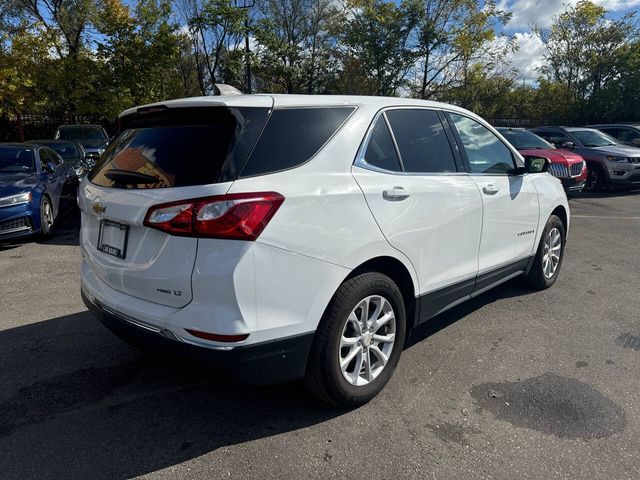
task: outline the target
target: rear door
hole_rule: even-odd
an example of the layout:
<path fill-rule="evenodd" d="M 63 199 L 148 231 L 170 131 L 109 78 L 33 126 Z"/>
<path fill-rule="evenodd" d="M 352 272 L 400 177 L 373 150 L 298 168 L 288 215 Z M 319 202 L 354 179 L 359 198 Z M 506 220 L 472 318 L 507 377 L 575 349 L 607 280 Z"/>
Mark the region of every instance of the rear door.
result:
<path fill-rule="evenodd" d="M 476 289 L 480 289 L 508 275 L 522 272 L 534 248 L 539 212 L 538 195 L 533 183 L 527 174 L 516 174 L 516 160 L 511 150 L 489 129 L 474 119 L 457 113 L 448 113 L 458 140 L 462 146 L 463 154 L 470 175 L 481 193 L 483 209 L 482 235 L 478 257 L 479 276 Z"/>
<path fill-rule="evenodd" d="M 353 169 L 353 175 L 363 191 L 372 213 L 389 243 L 407 256 L 413 264 L 418 274 L 421 294 L 431 293 L 429 302 L 421 306 L 421 317 L 425 319 L 437 313 L 442 307 L 470 293 L 473 287 L 478 267 L 477 260 L 482 218 L 482 202 L 476 186 L 466 173 L 458 171 L 463 167 L 456 161 L 457 153 L 452 148 L 453 141 L 438 111 L 419 108 L 388 109 L 376 118 Z"/>
<path fill-rule="evenodd" d="M 88 265 L 98 278 L 112 288 L 146 300 L 173 307 L 183 307 L 192 299 L 191 278 L 197 251 L 198 238 L 178 236 L 145 227 L 143 223 L 149 208 L 157 204 L 194 198 L 225 194 L 229 188 L 255 142 L 269 114 L 269 108 L 230 108 L 212 107 L 157 109 L 141 112 L 122 119 L 123 129 L 82 184 L 79 198 L 82 215 L 81 244 Z"/>

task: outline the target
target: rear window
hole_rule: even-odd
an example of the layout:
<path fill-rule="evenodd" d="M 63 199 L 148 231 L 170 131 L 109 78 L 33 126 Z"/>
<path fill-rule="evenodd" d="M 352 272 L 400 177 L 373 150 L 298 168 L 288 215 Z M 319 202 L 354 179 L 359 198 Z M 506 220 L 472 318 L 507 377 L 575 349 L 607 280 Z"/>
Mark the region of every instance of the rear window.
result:
<path fill-rule="evenodd" d="M 83 127 L 62 127 L 59 129 L 58 138 L 65 140 L 82 140 L 100 142 L 104 142 L 108 140 L 108 138 L 102 129 L 97 127 Z"/>
<path fill-rule="evenodd" d="M 231 109 L 224 107 L 191 109 L 168 109 L 138 114 L 122 119 L 123 130 L 105 152 L 98 163 L 90 173 L 89 178 L 96 185 L 115 188 L 141 189 L 179 187 L 211 184 L 233 180 L 237 175 L 249 152 L 263 127 L 268 115 L 268 108 L 245 108 Z"/>
<path fill-rule="evenodd" d="M 242 170 L 241 177 L 246 177 L 271 173 L 288 169 L 301 165 L 313 157 L 342 125 L 356 108 L 354 107 L 321 107 L 317 108 L 287 108 L 274 110 L 251 156 Z"/>

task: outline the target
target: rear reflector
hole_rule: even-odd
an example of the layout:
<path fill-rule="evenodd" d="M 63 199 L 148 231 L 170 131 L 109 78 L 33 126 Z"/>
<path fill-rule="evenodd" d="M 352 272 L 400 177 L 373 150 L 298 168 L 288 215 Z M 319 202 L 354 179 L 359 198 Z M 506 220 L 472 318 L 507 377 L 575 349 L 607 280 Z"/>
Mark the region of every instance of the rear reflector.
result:
<path fill-rule="evenodd" d="M 188 333 L 196 337 L 208 340 L 220 342 L 239 342 L 244 340 L 248 338 L 249 334 L 230 335 L 226 335 L 204 332 L 196 330 L 189 329 L 185 329 Z"/>
<path fill-rule="evenodd" d="M 147 213 L 144 222 L 145 226 L 156 229 L 175 235 L 211 238 L 256 240 L 284 201 L 284 197 L 276 192 L 256 192 L 250 193 L 232 194 L 186 200 L 162 204 L 151 207 Z"/>

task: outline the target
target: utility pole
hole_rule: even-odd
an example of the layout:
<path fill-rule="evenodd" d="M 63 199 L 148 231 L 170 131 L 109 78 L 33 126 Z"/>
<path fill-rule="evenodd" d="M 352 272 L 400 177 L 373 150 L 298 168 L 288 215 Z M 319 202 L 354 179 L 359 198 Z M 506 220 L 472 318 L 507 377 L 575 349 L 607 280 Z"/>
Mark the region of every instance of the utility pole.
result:
<path fill-rule="evenodd" d="M 251 94 L 252 92 L 251 56 L 249 33 L 250 33 L 249 14 L 249 9 L 255 5 L 255 0 L 245 0 L 240 6 L 237 0 L 234 0 L 236 8 L 244 9 L 246 10 L 246 14 L 244 22 L 245 50 L 245 80 L 244 93 Z"/>

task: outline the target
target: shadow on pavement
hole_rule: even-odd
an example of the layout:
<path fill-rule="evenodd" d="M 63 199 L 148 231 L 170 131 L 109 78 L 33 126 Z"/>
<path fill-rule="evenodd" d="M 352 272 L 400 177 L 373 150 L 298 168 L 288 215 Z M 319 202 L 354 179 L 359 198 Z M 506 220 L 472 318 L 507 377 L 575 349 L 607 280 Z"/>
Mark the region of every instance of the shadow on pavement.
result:
<path fill-rule="evenodd" d="M 226 446 L 307 427 L 345 413 L 315 399 L 299 383 L 259 388 L 219 380 L 216 373 L 199 364 L 154 359 L 140 354 L 123 343 L 104 328 L 87 311 L 2 331 L 0 337 L 0 467 L 3 479 L 22 478 L 129 478 L 177 464 Z"/>
<path fill-rule="evenodd" d="M 347 413 L 313 398 L 300 383 L 262 387 L 252 387 L 226 381 L 208 367 L 190 362 L 144 356 L 122 342 L 104 328 L 86 311 L 0 332 L 0 452 L 0 470 L 3 478 L 130 478 L 184 462 L 223 447 L 305 428 Z M 418 328 L 407 348 L 454 323 L 476 309 L 496 300 L 530 293 L 516 282 L 509 283 L 440 315 Z"/>
<path fill-rule="evenodd" d="M 619 197 L 639 195 L 640 193 L 640 189 L 634 188 L 611 188 L 594 192 L 587 192 L 573 193 L 568 196 L 569 200 L 576 199 L 591 199 L 604 198 Z"/>
<path fill-rule="evenodd" d="M 492 289 L 455 307 L 440 314 L 414 329 L 411 337 L 405 346 L 405 350 L 409 348 L 442 330 L 484 306 L 501 299 L 512 298 L 531 294 L 532 290 L 525 286 L 522 279 L 516 278 Z"/>

